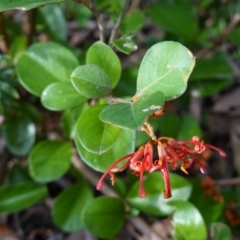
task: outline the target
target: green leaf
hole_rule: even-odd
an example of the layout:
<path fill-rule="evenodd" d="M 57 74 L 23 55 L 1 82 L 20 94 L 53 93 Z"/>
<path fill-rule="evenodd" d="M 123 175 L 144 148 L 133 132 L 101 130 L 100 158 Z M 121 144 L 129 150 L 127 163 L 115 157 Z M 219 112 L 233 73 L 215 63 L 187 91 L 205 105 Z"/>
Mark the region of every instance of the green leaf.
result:
<path fill-rule="evenodd" d="M 6 82 L 1 82 L 0 85 L 0 91 L 3 95 L 4 93 L 13 98 L 17 99 L 21 98 L 20 97 L 16 89 L 8 83 Z"/>
<path fill-rule="evenodd" d="M 161 116 L 159 119 L 158 127 L 160 130 L 161 136 L 166 136 L 176 138 L 178 137 L 178 132 L 180 128 L 180 120 L 177 114 L 168 114 Z"/>
<path fill-rule="evenodd" d="M 124 128 L 133 129 L 137 129 L 142 126 L 145 120 L 154 112 L 162 108 L 164 104 L 164 97 L 161 91 L 156 91 L 151 94 L 143 96 L 142 94 L 135 102 L 123 103 L 118 103 L 106 106 L 102 111 L 99 116 L 102 121 Z"/>
<path fill-rule="evenodd" d="M 140 66 L 137 81 L 137 91 L 136 96 L 150 94 L 156 91 L 162 91 L 165 97 L 165 100 L 170 100 L 180 96 L 185 92 L 187 86 L 187 82 L 190 75 L 195 64 L 195 60 L 191 52 L 185 47 L 179 43 L 170 41 L 166 41 L 154 45 L 148 50 L 143 59 Z"/>
<path fill-rule="evenodd" d="M 181 36 L 187 40 L 192 41 L 196 39 L 197 35 L 198 28 L 196 18 L 197 20 L 196 15 L 194 11 L 194 8 L 189 8 L 189 5 L 184 5 L 180 3 L 174 2 L 176 3 L 172 4 L 162 2 L 150 6 L 148 9 L 148 13 L 150 16 L 152 20 L 156 25 L 165 30 L 177 35 L 177 36 Z"/>
<path fill-rule="evenodd" d="M 201 139 L 202 135 L 202 131 L 200 126 L 196 119 L 193 116 L 189 115 L 185 115 L 181 121 L 179 130 L 177 139 L 182 140 L 191 140 L 193 136 L 199 136 Z"/>
<path fill-rule="evenodd" d="M 63 81 L 69 82 L 71 73 L 78 65 L 78 61 L 71 51 L 64 47 L 58 44 L 50 42 L 44 43 L 38 43 L 34 44 L 29 48 L 27 52 L 22 55 L 19 59 L 17 63 L 17 71 L 20 78 L 20 83 L 31 93 L 37 96 L 40 96 L 43 90 L 49 85 L 54 82 Z"/>
<path fill-rule="evenodd" d="M 27 0 L 19 0 L 15 1 L 7 0 L 1 0 L 0 5 L 0 12 L 5 10 L 17 8 L 18 9 L 24 10 L 28 10 L 36 7 L 41 6 L 45 4 L 52 3 L 58 3 L 66 1 L 67 0 L 33 0 L 35 1 Z"/>
<path fill-rule="evenodd" d="M 92 64 L 86 64 L 88 65 L 83 65 L 76 68 L 73 72 L 71 76 L 71 80 L 73 85 L 78 92 L 85 96 L 89 98 L 100 98 L 111 94 L 111 83 L 109 78 L 106 72 L 100 67 L 96 65 Z"/>
<path fill-rule="evenodd" d="M 57 179 L 63 176 L 69 168 L 70 166 L 72 151 L 71 146 L 69 142 L 57 140 L 53 141 L 46 140 L 41 142 L 34 146 L 33 150 L 32 150 L 28 159 L 29 166 L 29 170 L 32 177 L 36 180 L 40 182 L 49 182 Z"/>
<path fill-rule="evenodd" d="M 23 35 L 21 35 L 14 38 L 13 42 L 12 42 L 10 47 L 9 52 L 14 63 L 16 62 L 21 55 L 26 50 L 27 46 L 27 37 Z"/>
<path fill-rule="evenodd" d="M 181 199 L 179 200 L 187 200 L 190 196 L 192 188 L 189 182 L 184 178 L 179 175 L 171 173 L 170 175 L 170 179 L 172 190 L 172 198 L 168 199 L 164 199 L 163 194 L 165 188 L 161 173 L 159 172 L 155 172 L 148 175 L 144 178 L 144 187 L 146 191 L 146 196 L 143 198 L 139 198 L 139 181 L 136 182 L 129 191 L 126 197 L 126 199 L 130 205 L 142 211 L 147 213 L 156 215 L 165 216 L 171 214 L 174 210 L 174 208 L 168 205 L 169 201 Z"/>
<path fill-rule="evenodd" d="M 193 185 L 193 190 L 190 199 L 190 203 L 191 201 L 201 213 L 202 216 L 207 227 L 210 227 L 211 223 L 217 221 L 218 221 L 222 214 L 224 209 L 224 204 L 219 197 L 219 201 L 214 200 L 212 197 L 207 196 L 207 195 L 203 187 L 202 187 L 200 178 L 194 178 L 196 179 L 191 179 L 192 187 Z"/>
<path fill-rule="evenodd" d="M 84 226 L 82 221 L 80 218 L 82 211 L 82 210 L 87 203 L 91 200 L 92 200 L 93 196 L 92 192 L 85 182 L 80 182 L 82 183 L 75 184 L 71 186 L 58 195 L 54 202 L 53 208 L 52 211 L 52 216 L 54 221 L 58 227 L 65 231 L 70 232 L 76 231 L 83 228 Z"/>
<path fill-rule="evenodd" d="M 103 172 L 115 161 L 119 158 L 134 151 L 135 143 L 135 132 L 133 131 L 127 130 L 123 130 L 123 131 L 115 145 L 109 150 L 100 155 L 99 154 L 95 154 L 88 151 L 84 148 L 83 147 L 77 137 L 75 137 L 75 142 L 77 149 L 78 152 L 81 157 L 82 160 L 89 166 L 94 169 L 94 170 Z"/>
<path fill-rule="evenodd" d="M 57 110 L 55 111 L 63 110 L 76 106 L 82 103 L 87 100 L 86 97 L 82 96 L 79 92 L 77 92 L 70 82 L 57 82 L 51 84 L 46 87 L 42 93 L 41 97 L 41 101 L 43 105 L 47 108 L 51 110 Z"/>
<path fill-rule="evenodd" d="M 22 117 L 18 117 L 10 118 L 5 121 L 2 126 L 2 134 L 4 139 L 5 139 L 7 147 L 11 153 L 12 153 L 19 156 L 24 156 L 29 152 L 35 141 L 36 135 L 36 131 L 34 123 L 27 117 L 23 116 Z"/>
<path fill-rule="evenodd" d="M 100 155 L 109 150 L 118 140 L 123 130 L 122 129 L 107 123 L 103 123 L 99 118 L 99 114 L 106 105 L 95 105 L 85 112 L 80 116 L 77 122 L 77 136 L 80 141 L 82 146 L 91 152 Z"/>
<path fill-rule="evenodd" d="M 189 90 L 195 91 L 197 90 L 199 94 L 199 97 L 207 97 L 212 96 L 217 93 L 218 93 L 223 90 L 228 88 L 228 87 L 232 85 L 233 81 L 233 79 L 208 79 L 210 80 L 205 81 L 207 80 L 201 81 L 203 80 L 194 81 L 190 81 L 190 83 L 188 89 Z"/>
<path fill-rule="evenodd" d="M 231 231 L 229 227 L 225 224 L 220 222 L 216 222 L 211 224 L 211 236 L 212 240 L 230 240 L 232 239 L 231 235 Z"/>
<path fill-rule="evenodd" d="M 25 183 L 19 183 L 0 187 L 0 212 L 3 213 L 10 213 L 20 211 L 25 209 L 40 201 L 46 197 L 47 193 L 47 188 L 44 186 L 39 185 L 35 183 L 27 182 L 23 182 Z"/>
<path fill-rule="evenodd" d="M 124 225 L 125 221 L 125 211 L 123 202 L 119 199 L 106 196 L 102 196 L 94 199 L 88 203 L 82 211 L 81 218 L 84 223 L 85 227 L 92 233 L 97 236 L 103 238 L 111 238 L 120 232 Z"/>
<path fill-rule="evenodd" d="M 12 168 L 10 172 L 9 179 L 9 180 L 11 183 L 28 182 L 32 182 L 32 179 L 29 174 L 27 167 L 23 166 L 19 164 L 15 164 Z"/>
<path fill-rule="evenodd" d="M 196 65 L 190 77 L 190 81 L 193 80 L 202 80 L 221 79 L 225 79 L 233 75 L 231 68 L 227 63 L 225 59 L 226 58 L 221 58 L 217 56 L 215 56 L 209 59 L 202 59 L 198 60 Z"/>
<path fill-rule="evenodd" d="M 111 42 L 114 46 L 115 47 L 120 51 L 126 54 L 130 54 L 131 52 L 136 51 L 138 47 L 137 47 L 136 43 L 132 40 L 132 37 L 128 36 L 124 36 L 119 39 L 116 39 Z"/>
<path fill-rule="evenodd" d="M 125 16 L 120 26 L 120 30 L 122 34 L 130 34 L 134 33 L 138 31 L 144 26 L 145 22 L 145 16 L 143 12 L 141 11 L 134 11 L 136 12 L 132 12 L 132 13 Z"/>
<path fill-rule="evenodd" d="M 180 200 L 175 200 L 168 203 L 176 208 L 176 211 L 174 212 L 172 220 L 173 226 L 173 230 L 172 234 L 176 239 L 181 240 L 200 240 L 207 239 L 206 227 L 205 226 L 204 221 L 200 213 L 196 207 L 192 204 L 188 202 Z"/>
<path fill-rule="evenodd" d="M 39 8 L 39 9 L 41 13 L 49 28 L 49 32 L 48 30 L 50 36 L 53 36 L 60 40 L 65 41 L 67 40 L 67 24 L 62 10 L 59 5 L 49 4 Z"/>
<path fill-rule="evenodd" d="M 113 89 L 118 83 L 120 78 L 121 72 L 121 64 L 119 59 L 115 52 L 107 45 L 104 43 L 100 41 L 98 41 L 93 44 L 88 50 L 86 56 L 86 63 L 89 64 L 94 64 L 102 68 L 107 74 L 111 82 L 111 85 Z"/>

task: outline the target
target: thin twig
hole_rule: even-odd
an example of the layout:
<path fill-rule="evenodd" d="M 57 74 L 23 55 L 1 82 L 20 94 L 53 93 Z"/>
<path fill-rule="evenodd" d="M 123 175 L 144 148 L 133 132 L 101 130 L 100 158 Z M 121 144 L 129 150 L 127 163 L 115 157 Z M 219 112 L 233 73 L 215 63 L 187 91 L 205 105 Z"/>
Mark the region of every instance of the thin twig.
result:
<path fill-rule="evenodd" d="M 218 180 L 215 181 L 215 185 L 224 186 L 240 185 L 240 178 L 234 178 L 230 179 L 226 179 Z"/>
<path fill-rule="evenodd" d="M 212 52 L 215 48 L 219 46 L 225 37 L 237 26 L 240 21 L 240 14 L 235 14 L 232 19 L 228 26 L 224 30 L 215 40 L 212 45 L 212 46 L 204 48 L 196 54 L 196 58 L 199 59 L 206 57 L 208 54 Z"/>
<path fill-rule="evenodd" d="M 35 26 L 37 11 L 36 9 L 32 9 L 30 10 L 25 12 L 25 17 L 23 25 L 23 30 L 24 32 L 27 36 L 27 44 L 30 45 L 35 32 Z"/>
<path fill-rule="evenodd" d="M 130 224 L 144 235 L 148 236 L 151 240 L 167 240 L 162 237 L 149 226 L 144 220 L 139 217 L 129 217 L 127 218 Z M 89 168 L 80 160 L 76 154 L 73 155 L 72 162 L 73 166 L 80 171 L 85 178 L 91 183 L 96 186 L 99 179 L 99 177 Z M 106 195 L 121 198 L 113 189 L 106 184 L 105 183 L 100 191 Z M 127 207 L 128 208 L 129 208 L 128 204 L 122 199 Z"/>
<path fill-rule="evenodd" d="M 99 30 L 99 35 L 100 41 L 104 42 L 105 40 L 105 26 L 103 13 L 102 15 L 97 9 L 96 4 L 92 1 L 94 0 L 75 0 L 76 2 L 84 4 L 94 15 L 97 21 L 98 28 Z"/>
<path fill-rule="evenodd" d="M 109 40 L 109 44 L 111 44 L 111 41 L 115 39 L 119 28 L 123 18 L 127 12 L 131 3 L 132 0 L 125 0 L 125 3 L 123 7 L 122 11 L 119 16 L 116 22 L 116 23 L 113 28 L 111 32 L 111 35 Z"/>

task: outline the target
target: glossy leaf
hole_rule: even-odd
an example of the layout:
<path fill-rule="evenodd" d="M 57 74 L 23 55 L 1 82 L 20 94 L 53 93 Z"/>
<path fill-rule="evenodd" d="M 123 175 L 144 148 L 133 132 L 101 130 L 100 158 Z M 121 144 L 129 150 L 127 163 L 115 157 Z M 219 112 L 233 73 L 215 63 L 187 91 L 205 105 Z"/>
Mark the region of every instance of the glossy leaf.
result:
<path fill-rule="evenodd" d="M 87 100 L 86 97 L 82 96 L 79 92 L 77 92 L 70 82 L 57 82 L 51 84 L 46 87 L 42 93 L 41 97 L 41 101 L 43 105 L 47 108 L 51 110 L 57 110 L 55 111 L 63 110 L 76 106 L 82 103 Z"/>
<path fill-rule="evenodd" d="M 110 79 L 112 88 L 113 88 L 117 85 L 120 78 L 121 72 L 121 64 L 119 59 L 115 52 L 107 45 L 104 43 L 100 41 L 98 41 L 93 44 L 88 50 L 86 56 L 86 63 L 89 64 L 93 64 L 97 65 L 103 69 L 104 69 Z"/>
<path fill-rule="evenodd" d="M 144 26 L 145 20 L 145 16 L 143 12 L 141 11 L 134 11 L 136 12 L 132 12 L 132 13 L 125 16 L 120 26 L 120 30 L 122 34 L 130 34 L 134 33 L 138 31 Z"/>
<path fill-rule="evenodd" d="M 144 95 L 139 97 L 135 102 L 123 103 L 118 103 L 106 106 L 102 111 L 99 116 L 102 121 L 124 128 L 133 129 L 137 129 L 141 127 L 146 119 L 154 112 L 162 108 L 164 104 L 164 97 L 161 91 L 156 91 L 149 95 Z"/>
<path fill-rule="evenodd" d="M 84 223 L 85 227 L 92 233 L 97 236 L 103 238 L 113 238 L 116 234 L 120 232 L 124 225 L 125 221 L 125 211 L 123 202 L 119 199 L 106 196 L 102 196 L 94 199 L 88 203 L 82 211 L 81 218 Z"/>
<path fill-rule="evenodd" d="M 77 122 L 77 136 L 80 141 L 82 146 L 87 150 L 93 153 L 100 155 L 109 150 L 118 140 L 123 130 L 113 125 L 107 123 L 103 123 L 99 118 L 99 114 L 106 105 L 95 105 L 81 115 Z"/>
<path fill-rule="evenodd" d="M 47 188 L 38 184 L 31 182 L 25 182 L 21 183 L 18 183 L 10 185 L 7 185 L 0 187 L 0 212 L 3 213 L 8 213 L 20 211 L 25 209 L 42 200 L 46 197 L 47 193 Z"/>
<path fill-rule="evenodd" d="M 127 130 L 123 130 L 123 131 L 115 145 L 109 150 L 100 155 L 99 154 L 95 154 L 86 150 L 81 144 L 79 140 L 75 136 L 75 142 L 77 149 L 78 152 L 81 157 L 82 160 L 88 165 L 95 170 L 98 171 L 104 172 L 111 164 L 119 158 L 134 151 L 135 143 L 135 132 L 133 131 Z"/>
<path fill-rule="evenodd" d="M 67 142 L 58 140 L 52 141 L 47 140 L 38 143 L 32 150 L 28 159 L 29 166 L 29 170 L 32 177 L 36 180 L 40 182 L 49 182 L 57 179 L 64 175 L 70 166 L 72 152 L 71 145 Z"/>
<path fill-rule="evenodd" d="M 24 117 L 17 117 L 8 119 L 4 122 L 2 126 L 2 130 L 3 138 L 5 139 L 7 147 L 11 153 L 15 155 L 22 156 L 24 156 L 29 152 L 35 141 L 36 135 L 36 131 L 34 123 L 27 117 L 23 116 Z"/>
<path fill-rule="evenodd" d="M 135 183 L 129 191 L 126 197 L 127 200 L 130 205 L 138 209 L 147 213 L 156 215 L 165 216 L 174 212 L 174 208 L 168 205 L 169 201 L 180 199 L 181 200 L 187 200 L 190 196 L 192 188 L 189 182 L 184 178 L 176 174 L 170 173 L 170 179 L 172 190 L 172 197 L 169 199 L 164 199 L 163 197 L 164 187 L 164 183 L 160 172 L 155 172 L 148 175 L 144 178 L 144 187 L 146 191 L 146 196 L 143 198 L 139 198 L 139 180 Z"/>
<path fill-rule="evenodd" d="M 82 210 L 89 201 L 92 200 L 93 196 L 92 192 L 88 186 L 85 182 L 80 182 L 82 183 L 75 184 L 71 186 L 59 194 L 55 200 L 54 203 L 52 211 L 52 216 L 54 221 L 57 225 L 58 226 L 65 231 L 70 232 L 76 231 L 84 227 L 82 220 L 80 217 L 82 212 Z"/>
<path fill-rule="evenodd" d="M 67 40 L 67 24 L 62 10 L 61 7 L 55 4 L 49 4 L 39 8 L 39 9 L 43 17 L 49 28 L 49 32 L 50 36 L 54 36 L 56 38 L 60 40 L 65 41 Z"/>
<path fill-rule="evenodd" d="M 143 59 L 140 66 L 137 81 L 137 91 L 136 96 L 151 94 L 154 92 L 159 91 L 163 92 L 166 100 L 170 100 L 180 96 L 185 92 L 187 86 L 187 82 L 190 75 L 195 64 L 195 60 L 191 52 L 185 47 L 179 43 L 170 41 L 165 42 L 157 43 L 148 50 Z"/>
<path fill-rule="evenodd" d="M 83 95 L 89 98 L 100 98 L 111 94 L 111 83 L 109 77 L 105 71 L 100 67 L 96 65 L 92 64 L 86 64 L 88 65 L 84 65 L 80 66 L 74 70 L 71 76 L 71 80 L 73 85 L 78 92 Z"/>
<path fill-rule="evenodd" d="M 121 37 L 120 39 L 116 39 L 112 41 L 112 43 L 114 46 L 115 47 L 120 51 L 126 54 L 130 54 L 132 52 L 137 50 L 138 48 L 136 44 L 132 39 L 131 37 L 127 36 L 125 37 Z"/>
<path fill-rule="evenodd" d="M 188 202 L 180 200 L 175 200 L 168 203 L 176 208 L 176 210 L 173 215 L 172 220 L 173 226 L 173 230 L 172 234 L 176 239 L 181 240 L 200 240 L 207 239 L 207 234 L 206 229 L 203 218 L 197 208 L 192 204 Z"/>
<path fill-rule="evenodd" d="M 194 8 L 189 8 L 189 5 L 184 5 L 178 2 L 179 3 L 170 4 L 165 2 L 161 2 L 150 6 L 148 9 L 148 13 L 154 23 L 161 28 L 172 33 L 183 37 L 187 40 L 192 41 L 197 37 L 197 32 L 198 28 L 196 19 L 197 19 L 194 12 Z"/>
<path fill-rule="evenodd" d="M 9 10 L 7 9 L 12 9 L 16 8 L 22 10 L 27 10 L 50 3 L 59 3 L 67 0 L 36 0 L 32 1 L 26 0 L 19 0 L 15 1 L 5 0 L 1 0 L 0 3 L 0 11 Z"/>
<path fill-rule="evenodd" d="M 49 85 L 54 82 L 63 81 L 69 82 L 71 73 L 78 65 L 78 61 L 74 55 L 66 48 L 58 44 L 50 42 L 44 43 L 38 43 L 34 44 L 29 48 L 27 52 L 22 55 L 19 59 L 17 63 L 17 71 L 20 78 L 20 83 L 31 93 L 37 96 L 40 96 L 43 90 Z"/>
<path fill-rule="evenodd" d="M 229 227 L 225 224 L 220 222 L 216 222 L 211 224 L 211 236 L 212 240 L 230 240 L 232 239 L 231 235 L 231 231 Z"/>

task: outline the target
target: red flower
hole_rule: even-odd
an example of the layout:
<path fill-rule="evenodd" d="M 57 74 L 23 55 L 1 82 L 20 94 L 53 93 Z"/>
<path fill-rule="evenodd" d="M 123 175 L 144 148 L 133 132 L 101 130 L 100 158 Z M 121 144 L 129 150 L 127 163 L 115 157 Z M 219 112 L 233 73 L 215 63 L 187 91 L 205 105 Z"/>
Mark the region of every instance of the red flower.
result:
<path fill-rule="evenodd" d="M 146 193 L 145 192 L 143 184 L 143 180 L 144 172 L 152 173 L 154 171 L 159 170 L 163 177 L 165 188 L 164 194 L 164 198 L 171 198 L 171 188 L 169 176 L 169 166 L 173 168 L 174 171 L 177 167 L 179 162 L 181 163 L 181 170 L 186 173 L 188 173 L 186 169 L 190 167 L 193 161 L 196 161 L 200 167 L 200 171 L 204 173 L 204 168 L 201 163 L 199 158 L 204 151 L 208 148 L 218 151 L 221 156 L 224 157 L 227 155 L 220 149 L 200 141 L 198 137 L 194 136 L 191 141 L 178 141 L 172 138 L 164 137 L 159 138 L 148 141 L 145 145 L 141 146 L 136 152 L 127 155 L 119 159 L 112 164 L 103 175 L 99 181 L 97 185 L 97 190 L 101 190 L 103 183 L 104 179 L 109 173 L 113 185 L 115 181 L 115 177 L 114 173 L 122 171 L 128 167 L 129 167 L 133 174 L 139 177 L 140 183 L 139 196 L 144 197 Z M 121 167 L 115 168 L 115 166 L 124 160 L 128 160 Z M 155 147 L 157 150 L 157 159 L 154 159 L 154 154 L 153 154 Z"/>

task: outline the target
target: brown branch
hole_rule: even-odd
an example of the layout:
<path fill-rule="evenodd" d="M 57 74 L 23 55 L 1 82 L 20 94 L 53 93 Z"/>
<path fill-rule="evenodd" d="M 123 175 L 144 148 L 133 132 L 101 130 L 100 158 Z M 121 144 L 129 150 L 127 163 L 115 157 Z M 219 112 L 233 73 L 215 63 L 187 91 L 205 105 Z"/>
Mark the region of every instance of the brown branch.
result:
<path fill-rule="evenodd" d="M 27 36 L 27 44 L 30 45 L 35 32 L 35 26 L 37 10 L 36 9 L 32 9 L 28 11 L 26 11 L 25 18 L 23 24 L 23 30 L 24 32 Z"/>
<path fill-rule="evenodd" d="M 97 9 L 96 4 L 92 1 L 94 0 L 75 0 L 76 2 L 84 4 L 94 15 L 97 21 L 97 23 L 99 31 L 99 37 L 102 42 L 106 41 L 105 40 L 105 26 L 103 13 L 102 15 Z"/>
<path fill-rule="evenodd" d="M 111 44 L 111 41 L 115 39 L 117 35 L 117 33 L 123 18 L 127 12 L 130 6 L 132 0 L 125 0 L 125 3 L 123 7 L 122 11 L 119 16 L 116 22 L 116 23 L 113 28 L 111 34 L 109 41 L 109 44 Z"/>
<path fill-rule="evenodd" d="M 162 237 L 149 226 L 144 220 L 139 217 L 128 217 L 128 222 L 136 229 L 144 235 L 148 236 L 149 239 L 154 240 L 167 240 Z M 99 178 L 94 171 L 93 171 L 88 167 L 80 160 L 76 154 L 73 155 L 72 162 L 73 166 L 82 173 L 82 174 L 89 182 L 95 186 L 96 186 L 99 179 Z M 126 201 L 125 201 L 110 187 L 106 184 L 104 184 L 101 190 L 101 192 L 105 194 L 105 195 L 117 197 L 122 199 L 128 211 L 130 208 Z"/>
<path fill-rule="evenodd" d="M 237 26 L 240 21 L 240 14 L 235 14 L 232 19 L 228 26 L 224 30 L 215 40 L 212 45 L 212 46 L 204 48 L 197 53 L 196 55 L 196 59 L 200 59 L 205 57 L 214 50 L 215 50 L 215 48 L 219 46 L 227 35 Z"/>
<path fill-rule="evenodd" d="M 224 186 L 240 185 L 240 178 L 234 178 L 230 179 L 226 179 L 218 180 L 215 181 L 215 185 Z"/>
<path fill-rule="evenodd" d="M 6 30 L 5 23 L 3 15 L 3 13 L 0 13 L 0 50 L 2 50 L 2 52 L 7 53 L 9 49 L 9 45 L 10 45 Z"/>

